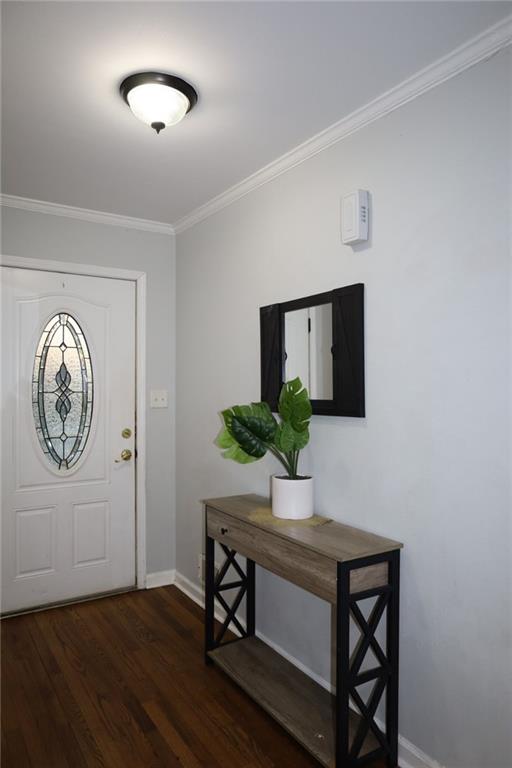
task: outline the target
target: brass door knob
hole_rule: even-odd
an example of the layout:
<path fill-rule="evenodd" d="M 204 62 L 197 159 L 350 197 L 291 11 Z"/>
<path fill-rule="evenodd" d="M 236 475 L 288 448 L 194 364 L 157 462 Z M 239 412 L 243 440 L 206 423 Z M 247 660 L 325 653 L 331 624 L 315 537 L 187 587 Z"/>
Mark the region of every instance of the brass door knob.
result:
<path fill-rule="evenodd" d="M 120 458 L 115 460 L 115 463 L 120 463 L 123 461 L 129 461 L 132 457 L 132 451 L 128 449 L 123 449 L 121 452 Z"/>

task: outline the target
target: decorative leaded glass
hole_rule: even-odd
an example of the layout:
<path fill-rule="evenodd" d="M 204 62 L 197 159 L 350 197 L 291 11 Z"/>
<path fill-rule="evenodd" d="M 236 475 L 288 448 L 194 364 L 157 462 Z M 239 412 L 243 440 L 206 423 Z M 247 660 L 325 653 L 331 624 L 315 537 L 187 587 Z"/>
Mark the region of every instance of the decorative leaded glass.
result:
<path fill-rule="evenodd" d="M 69 313 L 59 313 L 51 318 L 44 328 L 38 344 L 34 364 L 32 401 L 36 430 L 42 450 L 50 462 L 61 470 L 70 469 L 80 458 L 89 436 L 93 407 L 93 375 L 89 348 L 79 323 Z"/>

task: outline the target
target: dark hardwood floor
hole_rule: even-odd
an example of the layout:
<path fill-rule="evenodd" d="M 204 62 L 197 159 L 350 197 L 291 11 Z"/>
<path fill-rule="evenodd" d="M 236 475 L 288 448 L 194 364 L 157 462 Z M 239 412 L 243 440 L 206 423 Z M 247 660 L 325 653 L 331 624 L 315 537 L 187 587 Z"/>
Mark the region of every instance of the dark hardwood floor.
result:
<path fill-rule="evenodd" d="M 319 768 L 319 764 L 298 746 L 281 728 L 216 668 L 203 665 L 202 642 L 202 610 L 173 586 L 115 596 L 6 619 L 2 623 L 2 768 L 195 768 Z"/>

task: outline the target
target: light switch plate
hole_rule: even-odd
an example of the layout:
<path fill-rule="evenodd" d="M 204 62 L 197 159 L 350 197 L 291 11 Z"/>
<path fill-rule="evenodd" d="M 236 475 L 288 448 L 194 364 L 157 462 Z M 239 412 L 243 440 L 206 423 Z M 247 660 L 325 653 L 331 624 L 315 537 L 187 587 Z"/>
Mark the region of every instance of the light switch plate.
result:
<path fill-rule="evenodd" d="M 150 390 L 150 408 L 168 408 L 168 394 L 167 390 Z"/>

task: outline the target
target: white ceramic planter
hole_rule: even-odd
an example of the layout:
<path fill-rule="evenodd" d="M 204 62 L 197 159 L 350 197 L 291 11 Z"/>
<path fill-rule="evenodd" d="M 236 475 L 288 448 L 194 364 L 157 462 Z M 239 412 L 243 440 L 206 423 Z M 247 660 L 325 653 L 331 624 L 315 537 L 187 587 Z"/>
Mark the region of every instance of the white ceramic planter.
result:
<path fill-rule="evenodd" d="M 275 517 L 285 519 L 306 519 L 312 517 L 314 513 L 313 494 L 313 477 L 303 477 L 296 479 L 291 479 L 280 476 L 272 476 L 272 513 Z"/>

